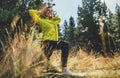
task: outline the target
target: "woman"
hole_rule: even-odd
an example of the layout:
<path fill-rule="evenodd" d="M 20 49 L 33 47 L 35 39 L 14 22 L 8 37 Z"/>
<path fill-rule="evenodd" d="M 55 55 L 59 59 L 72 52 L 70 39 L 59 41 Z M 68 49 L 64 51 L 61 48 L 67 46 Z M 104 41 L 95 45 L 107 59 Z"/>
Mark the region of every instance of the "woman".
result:
<path fill-rule="evenodd" d="M 42 41 L 42 45 L 44 45 L 43 48 L 43 50 L 45 54 L 49 61 L 49 59 L 55 49 L 58 49 L 62 51 L 61 59 L 62 65 L 62 72 L 68 74 L 66 73 L 70 73 L 67 71 L 67 62 L 69 51 L 69 44 L 67 42 L 63 41 L 58 41 L 58 25 L 60 22 L 60 18 L 56 16 L 53 16 L 53 13 L 52 6 L 47 6 L 49 7 L 45 7 L 44 9 L 38 11 L 36 10 L 29 10 L 29 13 L 33 20 L 39 25 L 41 29 L 43 34 Z"/>

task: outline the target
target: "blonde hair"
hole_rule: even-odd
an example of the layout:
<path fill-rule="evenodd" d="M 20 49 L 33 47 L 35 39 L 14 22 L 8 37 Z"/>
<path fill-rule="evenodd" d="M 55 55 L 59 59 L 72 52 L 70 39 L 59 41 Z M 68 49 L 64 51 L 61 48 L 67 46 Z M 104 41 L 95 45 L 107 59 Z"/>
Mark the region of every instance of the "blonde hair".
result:
<path fill-rule="evenodd" d="M 46 14 L 45 16 L 47 10 L 50 8 L 53 8 L 50 6 L 43 6 L 42 9 L 38 10 L 41 12 L 39 12 L 39 16 L 42 18 L 46 18 Z"/>

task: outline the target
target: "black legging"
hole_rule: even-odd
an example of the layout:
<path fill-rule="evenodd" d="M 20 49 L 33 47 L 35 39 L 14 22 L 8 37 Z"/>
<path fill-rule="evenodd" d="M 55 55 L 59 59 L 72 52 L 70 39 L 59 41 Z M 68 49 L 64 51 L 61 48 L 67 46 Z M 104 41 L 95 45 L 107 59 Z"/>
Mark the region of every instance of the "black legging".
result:
<path fill-rule="evenodd" d="M 67 66 L 67 62 L 69 51 L 69 44 L 67 42 L 63 41 L 57 41 L 59 42 L 55 41 L 48 40 L 44 41 L 43 40 L 42 45 L 44 53 L 46 56 L 49 61 L 49 59 L 55 49 L 61 50 L 62 52 L 61 60 L 62 64 L 62 67 L 66 67 Z"/>

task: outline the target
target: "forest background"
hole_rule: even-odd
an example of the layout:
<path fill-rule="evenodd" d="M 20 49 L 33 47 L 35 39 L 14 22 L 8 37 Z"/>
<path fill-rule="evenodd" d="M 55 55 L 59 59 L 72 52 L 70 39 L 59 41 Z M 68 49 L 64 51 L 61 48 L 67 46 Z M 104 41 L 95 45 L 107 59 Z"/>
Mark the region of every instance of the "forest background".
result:
<path fill-rule="evenodd" d="M 82 0 L 82 6 L 78 6 L 77 9 L 77 23 L 75 23 L 75 21 L 73 17 L 71 15 L 68 21 L 66 20 L 65 20 L 61 30 L 61 26 L 59 26 L 59 31 L 60 29 L 59 35 L 59 39 L 64 40 L 69 42 L 71 46 L 71 52 L 76 53 L 80 50 L 82 50 L 86 51 L 84 52 L 89 54 L 92 53 L 96 56 L 100 55 L 99 54 L 105 57 L 114 57 L 116 53 L 119 53 L 120 45 L 120 5 L 116 4 L 115 11 L 114 13 L 109 10 L 111 9 L 108 9 L 106 3 L 99 0 Z M 6 55 L 6 54 L 9 55 L 11 51 L 14 51 L 14 46 L 19 49 L 23 47 L 23 46 L 20 45 L 23 43 L 17 43 L 24 40 L 26 41 L 26 44 L 24 46 L 27 44 L 27 39 L 28 41 L 31 37 L 30 36 L 34 37 L 30 40 L 35 41 L 34 44 L 39 44 L 41 36 L 40 35 L 40 30 L 39 26 L 35 25 L 34 24 L 29 15 L 28 12 L 29 9 L 37 9 L 41 8 L 45 1 L 41 0 L 14 0 L 16 1 L 10 0 L 1 0 L 0 3 L 0 59 L 2 62 L 4 58 L 5 61 Z M 17 42 L 15 44 L 15 40 L 19 42 Z M 62 29 L 62 33 L 61 31 Z"/>

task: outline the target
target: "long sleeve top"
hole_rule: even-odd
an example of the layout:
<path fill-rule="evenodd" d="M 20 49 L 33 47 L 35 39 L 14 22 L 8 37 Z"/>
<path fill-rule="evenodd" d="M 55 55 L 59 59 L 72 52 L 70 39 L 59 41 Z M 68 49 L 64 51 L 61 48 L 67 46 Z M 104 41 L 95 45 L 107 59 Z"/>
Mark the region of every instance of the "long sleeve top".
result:
<path fill-rule="evenodd" d="M 33 20 L 37 23 L 39 24 L 37 25 L 39 25 L 41 29 L 43 34 L 42 41 L 48 40 L 57 41 L 58 41 L 58 25 L 60 22 L 60 18 L 56 16 L 51 19 L 47 18 L 42 18 L 38 16 L 38 11 L 36 10 L 31 9 L 30 11 L 29 9 L 29 14 Z"/>

